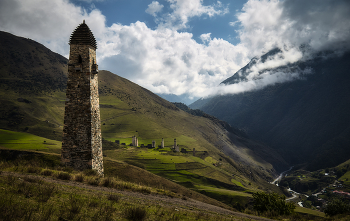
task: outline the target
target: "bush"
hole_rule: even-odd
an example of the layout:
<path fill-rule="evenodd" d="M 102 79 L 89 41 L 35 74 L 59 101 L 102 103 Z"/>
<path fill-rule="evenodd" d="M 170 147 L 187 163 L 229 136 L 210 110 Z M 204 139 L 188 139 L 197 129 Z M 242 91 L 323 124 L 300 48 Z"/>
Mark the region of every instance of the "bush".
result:
<path fill-rule="evenodd" d="M 70 180 L 71 179 L 71 175 L 69 173 L 65 172 L 60 172 L 57 176 L 58 179 L 65 180 Z"/>
<path fill-rule="evenodd" d="M 53 172 L 50 170 L 46 169 L 42 171 L 41 174 L 45 176 L 51 176 Z"/>
<path fill-rule="evenodd" d="M 107 177 L 103 179 L 102 185 L 106 187 L 113 186 L 113 179 L 111 177 Z"/>
<path fill-rule="evenodd" d="M 84 176 L 82 174 L 78 174 L 74 176 L 74 180 L 78 182 L 83 182 L 84 180 Z"/>
<path fill-rule="evenodd" d="M 99 178 L 95 178 L 93 177 L 88 180 L 88 184 L 95 186 L 98 186 L 100 182 Z"/>
<path fill-rule="evenodd" d="M 40 173 L 41 172 L 41 168 L 30 166 L 27 168 L 27 172 L 30 173 Z"/>
<path fill-rule="evenodd" d="M 347 203 L 339 199 L 335 199 L 329 203 L 328 204 L 325 209 L 324 211 L 326 215 L 331 216 L 337 215 L 338 214 L 342 214 L 349 213 L 350 211 L 350 205 Z"/>
<path fill-rule="evenodd" d="M 125 218 L 132 221 L 141 221 L 145 219 L 147 214 L 147 212 L 144 208 L 140 207 L 130 207 L 125 210 Z"/>
<path fill-rule="evenodd" d="M 113 203 L 103 203 L 105 204 L 101 204 L 99 209 L 97 211 L 91 218 L 91 220 L 102 221 L 100 220 L 107 221 L 114 220 L 113 217 L 113 215 L 116 210 L 117 209 L 113 207 Z"/>
<path fill-rule="evenodd" d="M 16 181 L 18 179 L 11 174 L 7 176 L 6 177 L 6 183 L 11 186 L 13 186 L 13 185 Z"/>
<path fill-rule="evenodd" d="M 254 209 L 261 213 L 264 212 L 271 212 L 276 213 L 279 215 L 288 215 L 294 212 L 294 210 L 296 207 L 293 203 L 287 202 L 285 200 L 285 196 L 274 193 L 257 192 L 253 194 L 254 204 Z"/>
<path fill-rule="evenodd" d="M 40 185 L 38 189 L 38 201 L 41 202 L 46 202 L 50 199 L 53 194 L 57 192 L 57 189 L 55 185 L 51 184 L 43 184 L 45 185 Z"/>
<path fill-rule="evenodd" d="M 107 198 L 109 200 L 117 203 L 119 200 L 119 196 L 114 194 L 109 194 Z"/>

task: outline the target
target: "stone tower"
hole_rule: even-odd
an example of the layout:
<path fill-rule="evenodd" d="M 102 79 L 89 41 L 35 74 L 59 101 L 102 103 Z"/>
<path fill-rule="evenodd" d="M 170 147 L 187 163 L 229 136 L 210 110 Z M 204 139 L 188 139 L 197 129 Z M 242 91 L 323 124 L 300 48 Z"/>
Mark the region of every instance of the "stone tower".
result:
<path fill-rule="evenodd" d="M 96 41 L 89 27 L 84 22 L 75 29 L 70 38 L 70 50 L 68 68 L 68 77 L 66 95 L 64 123 L 63 133 L 62 150 L 61 158 L 64 165 L 80 170 L 91 169 L 96 170 L 99 175 L 103 176 L 104 172 L 103 165 L 102 142 L 101 131 L 98 88 L 98 69 L 96 57 L 96 52 L 97 46 Z"/>

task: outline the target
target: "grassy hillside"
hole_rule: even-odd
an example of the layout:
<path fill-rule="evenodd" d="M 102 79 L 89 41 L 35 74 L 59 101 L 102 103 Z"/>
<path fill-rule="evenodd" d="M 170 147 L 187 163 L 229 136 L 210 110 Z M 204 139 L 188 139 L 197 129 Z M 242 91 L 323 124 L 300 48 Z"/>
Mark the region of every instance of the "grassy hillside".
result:
<path fill-rule="evenodd" d="M 41 154 L 22 151 L 0 150 L 0 202 L 0 220 L 114 220 L 154 220 L 159 216 L 166 220 L 176 217 L 176 220 L 214 220 L 218 218 L 226 220 L 225 217 L 229 220 L 245 216 L 226 210 L 216 210 L 203 212 L 201 208 L 204 204 L 193 201 L 186 202 L 190 198 L 224 208 L 229 208 L 228 206 L 210 198 L 150 173 L 141 180 L 137 180 L 137 173 L 145 173 L 142 169 L 124 164 L 118 165 L 119 170 L 115 171 L 115 162 L 106 161 L 105 165 L 106 171 L 106 178 L 100 178 L 90 170 L 80 172 L 65 168 L 59 166 L 60 156 L 56 154 Z M 133 219 L 127 216 L 131 212 L 140 217 Z M 136 208 L 142 211 L 141 215 L 134 211 L 129 211 Z M 129 176 L 129 182 L 123 175 Z M 167 203 L 160 207 L 159 203 Z"/>
<path fill-rule="evenodd" d="M 276 186 L 268 184 L 266 180 L 271 180 L 275 170 L 271 163 L 286 164 L 277 154 L 270 154 L 267 161 L 262 158 L 270 153 L 268 148 L 239 135 L 226 130 L 223 125 L 208 117 L 193 116 L 147 90 L 127 80 L 107 71 L 100 71 L 98 75 L 100 100 L 102 132 L 105 159 L 109 162 L 114 162 L 117 169 L 121 162 L 132 164 L 197 191 L 202 191 L 203 186 L 238 191 L 263 189 L 267 190 L 280 191 Z M 43 46 L 33 41 L 0 32 L 1 48 L 4 51 L 0 66 L 0 81 L 2 85 L 0 89 L 0 126 L 1 146 L 10 149 L 24 149 L 59 154 L 62 135 L 65 95 L 65 87 L 67 76 L 66 59 L 50 51 Z M 139 137 L 139 144 L 149 145 L 154 139 L 160 146 L 161 138 L 165 139 L 165 149 L 157 148 L 153 149 L 116 145 L 113 141 L 118 140 L 122 143 L 130 144 L 133 135 Z M 183 151 L 179 153 L 174 153 L 171 147 L 175 138 Z M 197 151 L 193 157 L 193 147 Z"/>
<path fill-rule="evenodd" d="M 251 191 L 242 192 L 206 186 L 195 185 L 200 188 L 201 193 L 196 192 L 163 178 L 126 163 L 113 161 L 105 159 L 105 178 L 97 177 L 93 170 L 75 171 L 70 168 L 60 167 L 60 154 L 46 154 L 35 152 L 0 149 L 0 219 L 9 220 L 148 220 L 269 220 L 263 218 L 235 212 L 227 205 L 232 205 L 238 210 L 250 214 L 263 216 L 281 220 L 324 220 L 319 217 L 324 214 L 311 210 L 297 208 L 297 213 L 290 216 L 276 216 L 271 213 L 259 214 L 251 208 Z M 219 198 L 224 204 L 211 198 Z M 250 203 L 248 209 L 243 205 Z M 200 193 L 211 196 L 209 198 Z M 216 205 L 212 206 L 204 203 Z"/>

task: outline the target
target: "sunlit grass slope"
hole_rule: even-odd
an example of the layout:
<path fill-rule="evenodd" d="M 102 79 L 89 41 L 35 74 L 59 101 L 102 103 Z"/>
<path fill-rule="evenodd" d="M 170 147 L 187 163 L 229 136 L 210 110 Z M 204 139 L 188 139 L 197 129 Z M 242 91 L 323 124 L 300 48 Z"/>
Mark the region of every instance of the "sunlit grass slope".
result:
<path fill-rule="evenodd" d="M 107 158 L 118 160 L 125 160 L 120 156 L 126 156 L 127 160 L 141 164 L 151 172 L 190 187 L 195 183 L 221 188 L 250 188 L 254 189 L 266 182 L 260 177 L 270 177 L 269 171 L 273 169 L 272 165 L 261 159 L 246 147 L 241 149 L 240 154 L 241 162 L 230 160 L 220 149 L 225 147 L 237 148 L 228 137 L 229 133 L 221 125 L 217 125 L 210 119 L 191 115 L 183 111 L 149 91 L 125 79 L 106 71 L 100 71 L 98 76 L 100 98 L 102 135 L 104 139 L 114 142 L 116 140 L 129 146 L 132 136 L 137 136 L 139 140 L 139 145 L 143 144 L 146 146 L 154 140 L 158 146 L 164 137 L 165 150 L 133 148 L 135 153 L 130 155 L 129 149 L 108 150 L 104 152 Z M 61 91 L 54 91 L 37 94 L 21 94 L 11 91 L 0 91 L 6 98 L 7 105 L 3 107 L 5 113 L 12 113 L 4 128 L 23 131 L 45 137 L 47 143 L 54 143 L 47 139 L 62 140 L 62 134 L 65 94 Z M 184 148 L 188 153 L 173 153 L 172 148 L 175 138 L 180 148 Z M 44 140 L 40 140 L 40 146 L 32 149 L 45 149 Z M 29 148 L 34 145 L 27 144 L 21 148 Z M 191 153 L 195 147 L 196 157 Z M 57 147 L 50 150 L 57 153 Z M 7 143 L 7 147 L 16 148 Z M 155 154 L 158 159 L 152 159 Z M 263 188 L 276 188 L 272 186 Z"/>
<path fill-rule="evenodd" d="M 56 152 L 56 153 L 60 152 L 61 146 L 61 142 L 59 141 L 49 139 L 41 137 L 27 133 L 21 132 L 15 132 L 7 130 L 0 129 L 0 146 L 4 147 L 8 149 L 25 150 L 32 150 L 52 152 Z"/>

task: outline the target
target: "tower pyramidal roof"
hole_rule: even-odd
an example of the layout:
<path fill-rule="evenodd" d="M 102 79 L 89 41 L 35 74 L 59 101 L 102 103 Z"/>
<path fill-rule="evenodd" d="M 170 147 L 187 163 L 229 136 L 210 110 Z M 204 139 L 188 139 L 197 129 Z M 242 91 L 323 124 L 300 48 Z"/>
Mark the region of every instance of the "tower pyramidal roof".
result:
<path fill-rule="evenodd" d="M 70 39 L 69 44 L 88 45 L 89 45 L 97 49 L 97 44 L 92 32 L 91 31 L 87 25 L 85 24 L 85 20 L 83 20 L 83 23 L 78 26 L 71 35 Z"/>

